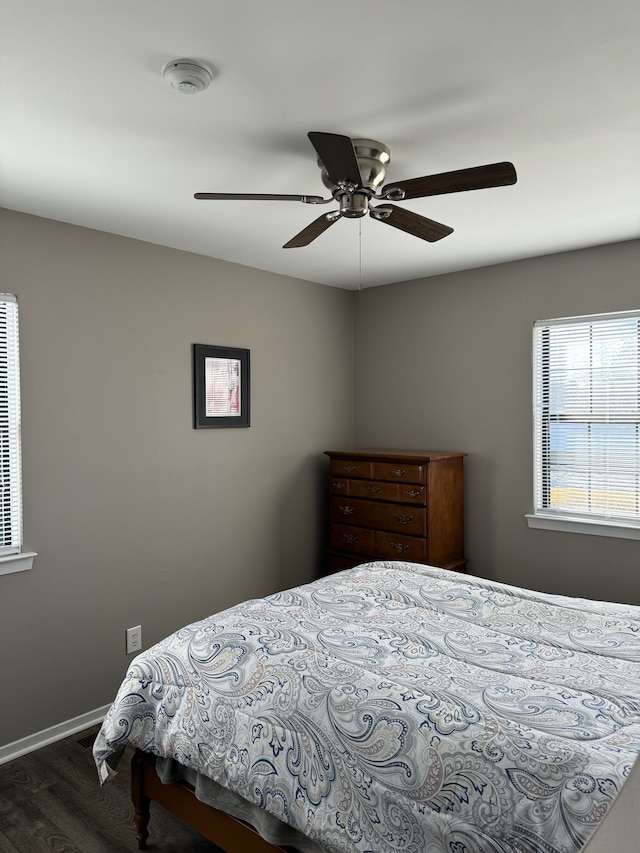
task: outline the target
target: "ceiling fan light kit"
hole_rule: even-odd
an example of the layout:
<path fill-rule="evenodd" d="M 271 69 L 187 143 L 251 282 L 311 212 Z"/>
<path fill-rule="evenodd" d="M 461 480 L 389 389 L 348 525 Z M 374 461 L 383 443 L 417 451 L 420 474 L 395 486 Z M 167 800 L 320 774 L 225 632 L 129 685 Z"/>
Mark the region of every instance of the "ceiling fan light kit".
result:
<path fill-rule="evenodd" d="M 387 167 L 391 160 L 389 147 L 375 140 L 354 138 L 332 133 L 308 132 L 308 138 L 316 151 L 323 184 L 331 191 L 331 197 L 326 199 L 319 196 L 282 194 L 196 193 L 193 198 L 211 200 L 293 200 L 311 204 L 325 204 L 334 201 L 339 205 L 339 209 L 324 214 L 310 224 L 282 248 L 294 248 L 308 245 L 341 218 L 359 218 L 369 213 L 371 218 L 429 242 L 435 242 L 453 233 L 453 228 L 395 205 L 390 202 L 516 184 L 517 176 L 513 163 L 503 162 L 384 184 Z M 384 202 L 374 208 L 370 203 L 372 199 Z"/>
<path fill-rule="evenodd" d="M 213 77 L 212 71 L 204 65 L 190 60 L 173 60 L 166 63 L 162 71 L 163 77 L 168 80 L 172 87 L 182 94 L 194 94 L 205 90 L 209 85 Z"/>

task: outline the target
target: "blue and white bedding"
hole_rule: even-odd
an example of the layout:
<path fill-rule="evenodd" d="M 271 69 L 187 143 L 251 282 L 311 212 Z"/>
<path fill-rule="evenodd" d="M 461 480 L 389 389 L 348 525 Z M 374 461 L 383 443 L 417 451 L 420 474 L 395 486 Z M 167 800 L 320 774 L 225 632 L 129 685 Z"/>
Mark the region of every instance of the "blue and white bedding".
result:
<path fill-rule="evenodd" d="M 184 628 L 135 658 L 97 737 L 94 754 L 101 780 L 107 779 L 127 744 L 176 760 L 280 818 L 330 851 L 388 853 L 564 853 L 581 850 L 606 816 L 640 753 L 640 607 L 542 594 L 414 563 L 381 562 L 368 564 L 259 600 L 249 601 Z"/>

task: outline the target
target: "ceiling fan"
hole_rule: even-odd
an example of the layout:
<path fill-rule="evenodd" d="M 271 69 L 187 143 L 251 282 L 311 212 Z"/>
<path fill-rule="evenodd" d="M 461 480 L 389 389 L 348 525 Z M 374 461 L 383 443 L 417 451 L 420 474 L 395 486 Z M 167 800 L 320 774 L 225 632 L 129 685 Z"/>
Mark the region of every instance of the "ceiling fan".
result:
<path fill-rule="evenodd" d="M 435 242 L 454 232 L 451 227 L 397 206 L 393 202 L 444 194 L 516 184 L 517 176 L 512 162 L 502 162 L 389 183 L 378 189 L 385 179 L 387 166 L 390 161 L 390 150 L 386 145 L 371 139 L 352 139 L 343 135 L 320 132 L 309 132 L 308 137 L 317 153 L 323 183 L 332 193 L 328 199 L 315 195 L 275 194 L 211 193 L 203 192 L 193 194 L 195 199 L 216 200 L 268 200 L 297 201 L 309 204 L 326 204 L 335 200 L 340 208 L 321 215 L 282 247 L 293 248 L 308 245 L 341 218 L 360 218 L 368 213 L 373 219 L 394 227 L 426 241 Z M 374 207 L 369 203 L 374 199 L 383 203 Z"/>

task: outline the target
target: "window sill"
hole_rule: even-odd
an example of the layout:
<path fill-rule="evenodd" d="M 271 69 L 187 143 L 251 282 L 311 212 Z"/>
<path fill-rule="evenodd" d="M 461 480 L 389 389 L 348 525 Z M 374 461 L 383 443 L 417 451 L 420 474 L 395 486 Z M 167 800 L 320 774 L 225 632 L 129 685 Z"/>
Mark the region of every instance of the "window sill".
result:
<path fill-rule="evenodd" d="M 38 555 L 34 552 L 24 552 L 0 557 L 0 575 L 30 570 L 33 565 L 33 558 Z"/>
<path fill-rule="evenodd" d="M 539 514 L 527 514 L 526 517 L 529 528 L 542 529 L 626 539 L 640 540 L 640 526 L 628 525 L 618 522 L 590 519 L 589 520 L 567 516 L 565 517 L 551 516 Z"/>

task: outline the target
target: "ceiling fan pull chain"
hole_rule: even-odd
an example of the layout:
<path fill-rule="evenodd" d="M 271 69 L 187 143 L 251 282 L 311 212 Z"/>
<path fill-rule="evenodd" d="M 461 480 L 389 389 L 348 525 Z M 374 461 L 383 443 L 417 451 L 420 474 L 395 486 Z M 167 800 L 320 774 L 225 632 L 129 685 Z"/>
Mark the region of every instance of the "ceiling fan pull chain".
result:
<path fill-rule="evenodd" d="M 363 290 L 362 264 L 362 219 L 359 219 L 359 288 L 358 286 L 359 292 Z"/>

